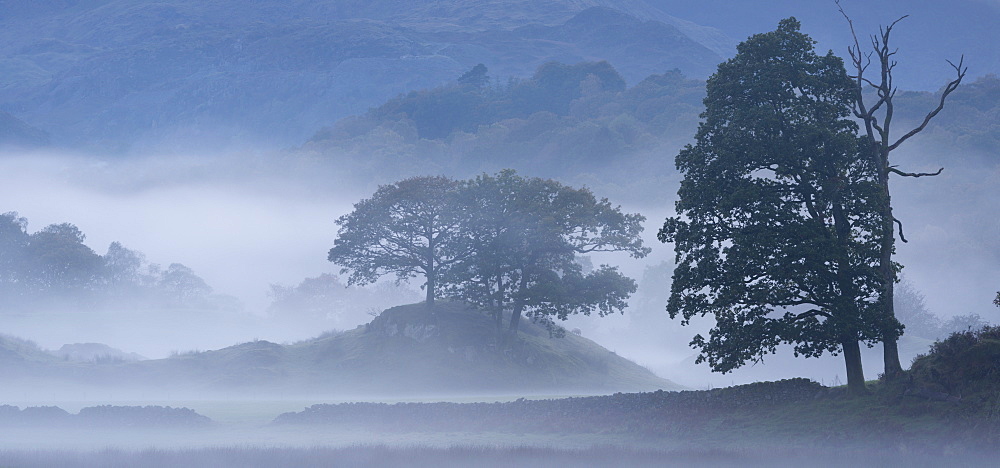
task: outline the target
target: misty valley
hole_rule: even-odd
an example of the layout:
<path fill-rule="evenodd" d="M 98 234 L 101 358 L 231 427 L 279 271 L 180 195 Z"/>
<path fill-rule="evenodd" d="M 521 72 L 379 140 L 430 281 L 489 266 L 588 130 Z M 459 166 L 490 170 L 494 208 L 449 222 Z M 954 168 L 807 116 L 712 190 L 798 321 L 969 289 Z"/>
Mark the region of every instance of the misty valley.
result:
<path fill-rule="evenodd" d="M 993 29 L 1000 21 L 1000 3 L 984 0 L 921 4 L 900 0 L 670 2 L 661 0 L 369 1 L 100 0 L 0 1 L 0 467 L 526 466 L 994 466 L 1000 453 L 1000 59 Z"/>

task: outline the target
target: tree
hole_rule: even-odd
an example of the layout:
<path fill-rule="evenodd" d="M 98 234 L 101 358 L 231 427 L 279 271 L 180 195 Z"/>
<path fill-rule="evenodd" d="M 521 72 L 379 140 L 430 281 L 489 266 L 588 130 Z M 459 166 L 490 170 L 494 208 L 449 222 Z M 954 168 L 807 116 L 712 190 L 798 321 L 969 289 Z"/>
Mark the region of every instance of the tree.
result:
<path fill-rule="evenodd" d="M 94 289 L 102 275 L 103 262 L 101 257 L 84 244 L 85 236 L 77 226 L 69 223 L 48 225 L 40 231 L 31 234 L 26 250 L 26 269 L 35 290 L 50 291 L 80 292 Z"/>
<path fill-rule="evenodd" d="M 484 64 L 480 63 L 457 79 L 460 84 L 472 86 L 472 87 L 478 89 L 485 87 L 489 82 L 488 69 Z"/>
<path fill-rule="evenodd" d="M 180 263 L 172 263 L 161 274 L 157 283 L 158 289 L 166 298 L 171 307 L 209 307 L 209 297 L 213 290 L 209 285 L 190 268 Z"/>
<path fill-rule="evenodd" d="M 325 273 L 317 277 L 306 278 L 295 286 L 284 286 L 272 283 L 270 294 L 272 302 L 266 311 L 286 322 L 302 323 L 315 327 L 343 329 L 352 328 L 371 319 L 370 314 L 375 310 L 382 310 L 391 306 L 411 302 L 420 295 L 410 289 L 389 284 L 380 284 L 374 288 L 365 288 L 351 287 L 343 284 L 336 275 Z"/>
<path fill-rule="evenodd" d="M 894 310 L 896 315 L 905 326 L 907 333 L 912 333 L 916 336 L 931 339 L 941 338 L 943 326 L 942 320 L 928 310 L 925 301 L 925 296 L 916 289 L 912 283 L 905 279 L 901 279 L 894 295 Z"/>
<path fill-rule="evenodd" d="M 626 252 L 637 259 L 650 253 L 639 236 L 645 218 L 637 214 L 626 214 L 605 199 L 598 200 L 589 190 L 568 187 L 551 180 L 519 177 L 513 170 L 505 170 L 494 176 L 484 174 L 464 184 L 459 191 L 460 205 L 463 214 L 462 233 L 452 245 L 462 252 L 474 252 L 449 270 L 448 294 L 484 308 L 492 313 L 499 333 L 503 326 L 503 315 L 508 311 L 507 333 L 512 337 L 516 335 L 521 317 L 527 315 L 548 325 L 551 331 L 558 331 L 552 319 L 565 320 L 570 314 L 598 312 L 602 316 L 625 308 L 627 299 L 636 289 L 635 282 L 606 264 L 585 273 L 577 256 L 593 252 Z"/>
<path fill-rule="evenodd" d="M 380 186 L 371 198 L 363 200 L 354 205 L 354 211 L 339 218 L 336 222 L 340 228 L 333 248 L 329 251 L 328 260 L 343 267 L 340 273 L 348 275 L 348 285 L 362 285 L 371 283 L 388 274 L 395 274 L 398 282 L 420 275 L 425 277 L 426 304 L 433 305 L 440 279 L 444 270 L 467 255 L 463 250 L 448 248 L 458 227 L 458 220 L 452 207 L 456 182 L 446 177 L 414 177 L 389 185 Z"/>
<path fill-rule="evenodd" d="M 103 257 L 104 269 L 104 280 L 110 290 L 121 293 L 131 290 L 133 291 L 143 284 L 144 274 L 140 271 L 146 263 L 145 256 L 140 252 L 126 248 L 121 243 L 116 241 L 110 244 L 106 253 Z"/>
<path fill-rule="evenodd" d="M 26 229 L 28 220 L 19 216 L 17 212 L 0 213 L 0 292 L 9 299 L 24 293 L 23 275 L 22 271 L 25 252 L 30 239 Z"/>
<path fill-rule="evenodd" d="M 892 260 L 895 249 L 895 229 L 898 224 L 900 240 L 906 242 L 902 229 L 902 222 L 894 216 L 891 202 L 890 175 L 916 178 L 939 175 L 943 168 L 934 173 L 918 173 L 904 172 L 893 165 L 890 156 L 900 145 L 922 131 L 943 108 L 947 98 L 961 83 L 968 69 L 963 66 L 964 57 L 957 65 L 949 61 L 958 76 L 944 86 L 937 106 L 925 115 L 921 123 L 898 138 L 892 136 L 891 127 L 895 111 L 893 102 L 897 89 L 893 80 L 893 71 L 897 64 L 894 57 L 898 51 L 890 47 L 891 32 L 897 23 L 907 16 L 901 17 L 871 37 L 872 52 L 863 53 L 853 26 L 853 22 L 836 0 L 842 14 L 849 24 L 855 44 L 848 48 L 855 74 L 853 88 L 854 98 L 853 114 L 864 123 L 866 141 L 865 156 L 870 159 L 876 168 L 877 179 L 881 200 L 881 208 L 877 214 L 881 225 L 876 232 L 880 245 L 879 273 L 882 284 L 883 306 L 882 319 L 884 358 L 884 374 L 888 379 L 902 374 L 902 368 L 899 358 L 897 341 L 903 330 L 894 313 L 894 287 L 898 280 L 899 265 Z M 874 57 L 877 64 L 877 77 L 873 80 L 864 76 Z M 875 92 L 874 102 L 868 101 L 865 92 L 866 88 Z"/>
<path fill-rule="evenodd" d="M 780 344 L 791 344 L 795 354 L 813 358 L 827 352 L 844 355 L 849 388 L 854 394 L 865 391 L 859 342 L 872 343 L 880 337 L 876 324 L 880 287 L 876 270 L 878 246 L 873 240 L 877 207 L 875 180 L 870 160 L 858 157 L 857 124 L 850 119 L 853 87 L 841 59 L 830 53 L 821 57 L 814 52 L 812 39 L 800 32 L 798 20 L 787 18 L 772 32 L 754 35 L 739 45 L 737 55 L 721 65 L 706 85 L 705 111 L 693 145 L 686 146 L 675 159 L 683 178 L 678 194 L 677 217 L 667 218 L 658 239 L 675 244 L 676 264 L 667 311 L 687 325 L 694 316 L 713 315 L 716 323 L 708 338 L 696 335 L 690 345 L 700 349 L 699 362 L 708 362 L 713 370 L 724 373 L 775 352 Z"/>

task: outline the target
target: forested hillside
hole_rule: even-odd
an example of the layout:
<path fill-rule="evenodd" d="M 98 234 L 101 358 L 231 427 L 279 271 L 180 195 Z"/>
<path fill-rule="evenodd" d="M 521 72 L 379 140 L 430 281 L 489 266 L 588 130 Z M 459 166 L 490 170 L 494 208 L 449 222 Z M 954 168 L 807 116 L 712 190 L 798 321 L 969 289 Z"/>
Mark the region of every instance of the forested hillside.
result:
<path fill-rule="evenodd" d="M 608 62 L 585 62 L 572 65 L 550 62 L 540 67 L 529 79 L 491 80 L 485 68 L 474 68 L 451 84 L 437 88 L 414 91 L 391 100 L 359 116 L 345 119 L 315 135 L 302 149 L 306 154 L 327 155 L 339 168 L 370 177 L 401 176 L 414 171 L 471 174 L 510 167 L 529 168 L 534 172 L 551 176 L 569 176 L 616 167 L 641 155 L 664 166 L 655 172 L 672 172 L 661 156 L 681 144 L 695 128 L 704 92 L 702 83 L 685 77 L 679 70 L 650 76 L 631 87 Z"/>
<path fill-rule="evenodd" d="M 648 74 L 678 68 L 692 76 L 705 76 L 720 59 L 713 30 L 673 19 L 637 0 L 628 2 L 547 0 L 543 2 L 393 1 L 254 2 L 173 0 L 153 3 L 132 0 L 64 1 L 36 9 L 35 2 L 16 0 L 0 4 L 0 110 L 15 111 L 20 118 L 51 133 L 63 145 L 108 151 L 264 146 L 269 148 L 302 142 L 308 135 L 342 117 L 361 112 L 398 93 L 444 84 L 479 62 L 485 63 L 501 78 L 526 75 L 544 62 L 615 59 L 627 78 L 637 81 Z"/>

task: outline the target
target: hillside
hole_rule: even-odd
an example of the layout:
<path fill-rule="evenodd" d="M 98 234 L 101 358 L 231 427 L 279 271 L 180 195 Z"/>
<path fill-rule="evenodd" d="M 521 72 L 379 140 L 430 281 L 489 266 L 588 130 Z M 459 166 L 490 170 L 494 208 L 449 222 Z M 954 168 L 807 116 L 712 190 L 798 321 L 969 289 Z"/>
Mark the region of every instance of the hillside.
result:
<path fill-rule="evenodd" d="M 944 60 L 956 60 L 964 54 L 971 78 L 1000 72 L 1000 48 L 996 47 L 997 39 L 996 26 L 1000 21 L 1000 3 L 988 0 L 917 1 L 911 0 L 841 0 L 841 4 L 853 19 L 862 44 L 867 44 L 867 36 L 904 15 L 910 15 L 894 29 L 894 46 L 899 48 L 895 82 L 901 89 L 936 90 L 952 77 L 952 70 Z M 677 0 L 646 0 L 649 4 L 677 17 L 723 31 L 728 36 L 740 41 L 751 35 L 773 29 L 780 19 L 793 16 L 802 22 L 804 31 L 818 41 L 817 51 L 833 50 L 838 56 L 846 56 L 848 45 L 852 43 L 849 29 L 833 1 L 769 0 L 703 0 L 696 2 Z"/>
<path fill-rule="evenodd" d="M 438 173 L 461 177 L 511 168 L 587 186 L 618 199 L 641 193 L 655 193 L 672 184 L 668 179 L 675 174 L 670 156 L 695 133 L 705 85 L 676 70 L 650 75 L 630 87 L 616 66 L 607 62 L 583 62 L 572 64 L 550 62 L 536 69 L 533 74 L 504 84 L 476 85 L 457 81 L 435 88 L 416 90 L 389 100 L 363 114 L 347 118 L 319 132 L 304 145 L 288 155 L 297 164 L 311 168 L 310 173 L 328 173 L 333 177 L 386 183 L 416 174 Z M 628 193 L 620 193 L 616 184 L 628 184 Z M 637 180 L 637 172 L 645 175 Z"/>
<path fill-rule="evenodd" d="M 47 145 L 49 141 L 49 137 L 45 132 L 31 126 L 8 113 L 0 111 L 0 147 L 8 146 L 21 147 L 35 147 Z"/>
<path fill-rule="evenodd" d="M 134 0 L 67 1 L 43 5 L 22 0 L 8 0 L 0 3 L 0 109 L 18 109 L 19 115 L 49 132 L 58 143 L 117 151 L 152 147 L 209 149 L 234 145 L 281 146 L 301 142 L 317 129 L 347 115 L 358 113 L 396 94 L 452 81 L 477 63 L 486 63 L 499 78 L 524 75 L 549 60 L 573 61 L 615 59 L 626 77 L 637 80 L 651 73 L 678 68 L 692 76 L 705 76 L 719 60 L 717 32 L 669 17 L 641 1 L 561 0 L 507 2 L 431 1 L 318 2 L 269 0 L 248 3 L 231 0 L 142 2 Z"/>
<path fill-rule="evenodd" d="M 150 3 L 137 0 L 62 0 L 55 2 L 1 0 L 0 17 L 0 107 L 44 130 L 59 144 L 108 151 L 282 147 L 300 143 L 318 129 L 346 116 L 357 114 L 397 94 L 450 82 L 478 63 L 485 63 L 499 80 L 528 75 L 545 62 L 612 61 L 629 83 L 677 68 L 689 77 L 703 79 L 748 35 L 772 29 L 780 18 L 796 15 L 824 48 L 843 54 L 850 37 L 833 4 L 817 5 L 807 2 L 678 2 L 670 0 L 538 0 L 304 1 L 168 0 Z M 844 5 L 856 15 L 862 35 L 903 14 L 914 15 L 899 30 L 898 45 L 903 49 L 899 83 L 906 89 L 936 89 L 951 71 L 944 62 L 965 53 L 972 77 L 998 71 L 999 55 L 989 38 L 1000 8 L 982 1 L 969 0 L 939 4 L 881 0 L 872 5 L 848 1 Z"/>
<path fill-rule="evenodd" d="M 63 362 L 49 358 L 22 381 L 10 383 L 15 387 L 41 377 L 95 387 L 113 386 L 123 392 L 223 392 L 227 395 L 270 393 L 284 395 L 380 395 L 385 396 L 558 393 L 608 393 L 622 391 L 674 390 L 681 388 L 583 337 L 568 333 L 562 338 L 550 338 L 545 327 L 529 323 L 522 326 L 518 341 L 505 350 L 495 348 L 493 323 L 487 316 L 458 303 L 441 302 L 431 311 L 421 304 L 389 308 L 365 326 L 285 346 L 261 340 L 212 351 L 187 353 L 164 359 L 133 362 Z"/>

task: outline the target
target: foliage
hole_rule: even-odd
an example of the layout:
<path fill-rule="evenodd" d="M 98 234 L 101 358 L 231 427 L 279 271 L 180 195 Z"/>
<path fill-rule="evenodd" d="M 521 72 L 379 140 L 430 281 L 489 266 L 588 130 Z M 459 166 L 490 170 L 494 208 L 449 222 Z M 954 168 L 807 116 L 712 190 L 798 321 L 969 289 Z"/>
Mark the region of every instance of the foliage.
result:
<path fill-rule="evenodd" d="M 907 335 L 920 337 L 935 340 L 943 338 L 953 333 L 979 329 L 989 324 L 981 316 L 975 313 L 953 316 L 945 321 L 927 310 L 924 297 L 908 280 L 903 279 L 897 286 L 894 293 L 895 309 L 896 316 L 905 327 Z"/>
<path fill-rule="evenodd" d="M 144 304 L 173 308 L 217 308 L 219 297 L 212 295 L 212 288 L 188 267 L 178 263 L 171 264 L 165 271 L 155 264 L 149 264 L 142 253 L 127 248 L 119 242 L 111 242 L 105 255 L 99 255 L 85 244 L 86 236 L 78 227 L 70 223 L 53 224 L 31 234 L 27 232 L 28 220 L 13 212 L 0 214 L 0 292 L 4 293 L 6 311 L 38 309 L 43 304 L 64 301 L 77 305 L 83 302 L 102 302 L 123 303 L 131 305 Z"/>
<path fill-rule="evenodd" d="M 928 385 L 951 394 L 959 395 L 982 391 L 995 391 L 1000 383 L 1000 326 L 984 326 L 977 329 L 969 329 L 953 333 L 945 339 L 934 343 L 928 353 L 917 357 L 911 366 L 910 373 L 915 381 L 923 385 Z"/>
<path fill-rule="evenodd" d="M 552 318 L 564 320 L 571 314 L 596 312 L 602 315 L 625 310 L 627 297 L 636 291 L 635 282 L 619 273 L 615 267 L 604 265 L 585 273 L 577 256 L 593 252 L 625 251 L 637 259 L 650 253 L 639 236 L 644 218 L 636 214 L 626 214 L 605 199 L 598 200 L 589 190 L 568 187 L 551 180 L 521 177 L 508 169 L 494 176 L 482 175 L 462 185 L 459 195 L 466 217 L 459 247 L 473 254 L 450 270 L 448 293 L 490 311 L 494 315 L 498 328 L 502 325 L 501 314 L 510 310 L 508 329 L 515 333 L 523 313 L 546 324 L 554 331 Z"/>
<path fill-rule="evenodd" d="M 459 221 L 453 200 L 456 182 L 446 177 L 413 177 L 393 184 L 380 186 L 373 196 L 354 205 L 354 211 L 339 218 L 336 223 L 340 226 L 334 247 L 328 252 L 328 260 L 342 266 L 341 273 L 349 274 L 348 285 L 362 285 L 370 283 L 387 274 L 395 274 L 398 283 L 421 274 L 426 280 L 423 286 L 428 303 L 432 303 L 437 294 L 435 289 L 443 270 L 468 255 L 467 251 L 449 247 L 457 231 Z"/>
<path fill-rule="evenodd" d="M 776 31 L 756 35 L 739 45 L 737 56 L 721 65 L 707 83 L 706 109 L 694 143 L 684 148 L 675 159 L 683 178 L 676 207 L 678 215 L 667 220 L 659 234 L 660 241 L 674 243 L 677 259 L 667 311 L 687 323 L 695 316 L 713 315 L 717 322 L 707 339 L 698 334 L 691 344 L 702 351 L 697 361 L 707 361 L 715 371 L 727 372 L 775 351 L 780 343 L 793 344 L 796 355 L 818 356 L 826 352 L 847 354 L 860 341 L 875 342 L 879 335 L 874 326 L 880 288 L 875 268 L 878 246 L 872 242 L 873 218 L 878 200 L 869 163 L 858 156 L 857 125 L 849 119 L 852 85 L 838 56 L 817 56 L 811 38 L 799 32 L 799 22 L 791 18 L 781 21 Z"/>
<path fill-rule="evenodd" d="M 475 66 L 470 70 L 457 79 L 458 83 L 471 86 L 477 88 L 481 88 L 485 86 L 489 83 L 488 69 L 484 64 L 480 63 Z"/>
<path fill-rule="evenodd" d="M 626 298 L 635 290 L 635 283 L 608 265 L 585 273 L 576 256 L 592 252 L 625 251 L 637 258 L 649 253 L 639 237 L 643 216 L 624 213 L 605 199 L 599 200 L 587 189 L 573 189 L 551 180 L 521 177 L 509 170 L 459 183 L 443 177 L 417 177 L 380 187 L 372 197 L 357 203 L 353 212 L 338 219 L 340 231 L 327 259 L 343 266 L 342 273 L 350 273 L 348 285 L 370 283 L 385 275 L 394 274 L 398 283 L 418 275 L 424 276 L 427 301 L 431 305 L 442 289 L 445 295 L 478 305 L 493 313 L 498 329 L 502 327 L 502 314 L 512 310 L 508 325 L 513 332 L 524 313 L 553 327 L 552 319 L 564 320 L 570 314 L 608 313 L 624 310 Z"/>
<path fill-rule="evenodd" d="M 182 306 L 207 297 L 211 294 L 212 288 L 190 268 L 178 263 L 172 263 L 159 277 L 157 285 L 174 306 Z"/>
<path fill-rule="evenodd" d="M 940 154 L 945 158 L 973 153 L 993 154 L 1000 145 L 1000 78 L 990 73 L 958 88 L 948 98 L 948 108 L 937 115 L 928 126 L 929 131 L 927 137 L 947 145 L 953 150 L 957 148 L 956 154 Z M 908 91 L 899 93 L 896 98 L 898 107 L 897 118 L 911 125 L 919 124 L 923 116 L 917 109 L 932 109 L 937 105 L 939 98 L 936 93 Z"/>
<path fill-rule="evenodd" d="M 604 62 L 569 65 L 554 62 L 542 65 L 531 78 L 494 81 L 479 87 L 463 81 L 432 89 L 414 91 L 391 100 L 363 115 L 340 120 L 333 127 L 321 131 L 302 149 L 335 159 L 342 170 L 380 175 L 393 170 L 399 175 L 429 167 L 448 173 L 477 173 L 528 164 L 549 175 L 566 175 L 568 169 L 592 170 L 623 158 L 634 157 L 686 138 L 695 125 L 699 101 L 704 93 L 701 82 L 685 78 L 678 70 L 650 76 L 629 89 L 612 66 Z"/>
<path fill-rule="evenodd" d="M 0 288 L 8 289 L 15 287 L 19 279 L 18 274 L 29 239 L 29 235 L 26 231 L 27 219 L 21 217 L 15 212 L 0 213 Z"/>
<path fill-rule="evenodd" d="M 37 288 L 58 291 L 82 290 L 91 287 L 100 278 L 102 262 L 100 256 L 84 244 L 85 236 L 76 226 L 68 223 L 49 225 L 30 236 L 25 252 L 28 281 Z"/>
<path fill-rule="evenodd" d="M 415 91 L 389 101 L 371 112 L 376 121 L 412 121 L 420 138 L 433 139 L 444 139 L 456 131 L 473 132 L 481 125 L 487 125 L 511 118 L 526 117 L 543 110 L 561 116 L 569 115 L 571 103 L 587 94 L 624 92 L 625 82 L 610 64 L 603 62 L 568 65 L 556 62 L 550 62 L 541 66 L 530 80 L 512 80 L 508 83 L 487 88 L 486 66 L 475 68 L 459 78 L 458 83 L 423 91 Z"/>
<path fill-rule="evenodd" d="M 941 319 L 926 309 L 925 296 L 918 291 L 910 281 L 903 279 L 897 285 L 894 296 L 896 316 L 905 327 L 906 335 L 917 336 L 932 339 L 937 339 L 941 331 L 942 323 Z"/>

